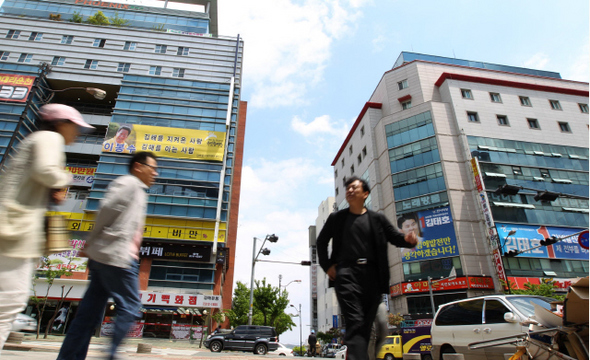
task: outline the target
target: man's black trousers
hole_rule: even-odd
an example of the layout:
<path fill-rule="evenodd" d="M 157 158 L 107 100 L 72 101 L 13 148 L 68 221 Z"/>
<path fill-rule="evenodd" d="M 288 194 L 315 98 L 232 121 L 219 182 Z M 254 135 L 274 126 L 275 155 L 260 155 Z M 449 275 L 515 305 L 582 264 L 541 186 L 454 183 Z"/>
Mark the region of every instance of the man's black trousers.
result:
<path fill-rule="evenodd" d="M 361 265 L 355 264 L 351 266 L 338 266 L 335 282 L 335 289 L 341 311 L 345 321 L 345 333 L 344 340 L 347 347 L 347 360 L 368 360 L 368 346 L 371 332 L 371 328 L 377 312 L 378 306 L 382 299 L 382 296 L 377 287 L 377 269 L 369 264 Z"/>

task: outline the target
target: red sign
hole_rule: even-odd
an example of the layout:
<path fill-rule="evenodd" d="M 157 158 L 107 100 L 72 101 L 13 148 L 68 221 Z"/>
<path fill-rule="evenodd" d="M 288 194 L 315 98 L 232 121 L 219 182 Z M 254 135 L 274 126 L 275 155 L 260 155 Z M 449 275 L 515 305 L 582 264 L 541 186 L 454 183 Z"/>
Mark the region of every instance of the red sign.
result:
<path fill-rule="evenodd" d="M 497 273 L 499 278 L 504 281 L 506 281 L 505 271 L 504 270 L 503 261 L 499 250 L 494 248 L 493 253 L 494 266 L 496 266 Z"/>
<path fill-rule="evenodd" d="M 36 77 L 34 76 L 19 75 L 13 74 L 0 74 L 0 100 L 4 101 L 19 102 L 26 102 L 27 98 Z"/>
<path fill-rule="evenodd" d="M 431 280 L 431 286 L 433 291 L 459 290 L 466 289 L 494 289 L 493 278 L 485 276 L 475 277 L 460 277 L 453 279 Z M 405 294 L 429 292 L 428 281 L 417 281 L 413 282 L 406 282 L 394 285 L 390 287 L 390 291 L 392 298 L 400 294 L 395 291 L 401 287 L 401 293 Z"/>
<path fill-rule="evenodd" d="M 589 231 L 587 230 L 579 234 L 578 238 L 578 242 L 581 247 L 588 250 L 589 248 Z"/>
<path fill-rule="evenodd" d="M 390 295 L 392 298 L 395 297 L 402 295 L 401 284 L 396 284 L 391 286 L 390 287 Z"/>

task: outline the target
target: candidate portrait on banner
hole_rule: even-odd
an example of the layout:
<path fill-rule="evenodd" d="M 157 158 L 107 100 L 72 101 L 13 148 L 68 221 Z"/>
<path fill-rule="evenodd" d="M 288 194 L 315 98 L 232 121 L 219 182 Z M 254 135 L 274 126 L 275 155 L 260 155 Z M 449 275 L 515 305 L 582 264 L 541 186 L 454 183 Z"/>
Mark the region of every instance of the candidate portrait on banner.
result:
<path fill-rule="evenodd" d="M 133 127 L 133 125 L 120 123 L 111 122 L 108 127 L 104 142 L 102 148 L 103 152 L 110 152 L 130 154 L 136 152 L 135 139 L 135 133 Z"/>

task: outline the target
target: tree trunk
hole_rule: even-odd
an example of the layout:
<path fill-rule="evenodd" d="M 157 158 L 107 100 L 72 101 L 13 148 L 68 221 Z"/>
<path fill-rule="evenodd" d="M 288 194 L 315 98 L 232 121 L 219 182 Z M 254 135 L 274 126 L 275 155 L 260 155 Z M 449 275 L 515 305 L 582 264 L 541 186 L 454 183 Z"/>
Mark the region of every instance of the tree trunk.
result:
<path fill-rule="evenodd" d="M 59 311 L 63 305 L 65 299 L 73 288 L 73 286 L 70 286 L 70 287 L 66 294 L 64 296 L 64 291 L 65 285 L 62 285 L 62 288 L 61 297 L 54 311 L 53 315 L 49 321 L 44 334 L 44 339 L 47 339 L 50 330 L 56 318 Z"/>

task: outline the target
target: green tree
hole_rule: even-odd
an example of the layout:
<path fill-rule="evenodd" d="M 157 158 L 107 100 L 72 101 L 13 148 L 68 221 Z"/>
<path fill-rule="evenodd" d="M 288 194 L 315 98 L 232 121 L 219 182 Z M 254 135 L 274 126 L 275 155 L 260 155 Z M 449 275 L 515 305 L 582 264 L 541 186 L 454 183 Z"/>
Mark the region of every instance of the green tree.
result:
<path fill-rule="evenodd" d="M 300 346 L 295 346 L 293 349 L 294 352 L 300 354 L 300 355 L 305 354 L 306 350 L 306 347 L 304 346 L 298 347 Z"/>
<path fill-rule="evenodd" d="M 295 326 L 291 317 L 284 312 L 289 302 L 287 292 L 279 292 L 278 288 L 266 283 L 266 278 L 261 282 L 257 280 L 253 295 L 253 312 L 252 323 L 256 325 L 274 326 L 278 334 L 281 334 Z M 250 302 L 249 297 L 251 292 L 245 283 L 237 282 L 232 303 L 232 308 L 226 311 L 231 326 L 235 326 L 248 324 L 248 314 Z"/>
<path fill-rule="evenodd" d="M 332 341 L 333 337 L 333 335 L 329 333 L 319 332 L 317 332 L 316 336 L 319 342 L 323 344 L 329 343 Z"/>
<path fill-rule="evenodd" d="M 71 22 L 78 23 L 82 23 L 83 21 L 83 17 L 81 13 L 82 12 L 74 12 L 72 15 L 72 19 L 70 19 Z"/>
<path fill-rule="evenodd" d="M 86 21 L 87 23 L 95 25 L 110 25 L 110 21 L 109 20 L 104 14 L 102 11 L 97 11 L 94 15 L 90 16 Z"/>
<path fill-rule="evenodd" d="M 115 14 L 113 17 L 109 17 L 110 24 L 117 27 L 121 27 L 126 26 L 129 24 L 129 20 L 122 18 L 119 16 L 118 12 L 115 12 Z"/>
<path fill-rule="evenodd" d="M 524 284 L 525 289 L 519 289 L 511 288 L 511 294 L 535 295 L 549 297 L 554 298 L 557 300 L 564 300 L 566 295 L 561 295 L 555 294 L 556 282 L 550 279 L 543 279 L 540 284 L 533 284 L 528 282 Z M 510 284 L 513 285 L 513 283 Z"/>

